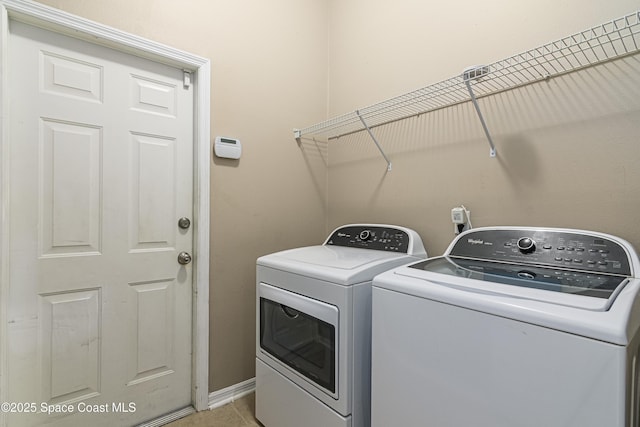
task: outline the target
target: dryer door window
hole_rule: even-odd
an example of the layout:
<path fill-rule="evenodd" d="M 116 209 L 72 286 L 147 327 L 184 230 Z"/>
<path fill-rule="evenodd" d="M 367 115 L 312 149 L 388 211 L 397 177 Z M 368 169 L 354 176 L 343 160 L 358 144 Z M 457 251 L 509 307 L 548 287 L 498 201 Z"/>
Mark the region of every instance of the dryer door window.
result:
<path fill-rule="evenodd" d="M 326 391 L 335 396 L 337 395 L 336 383 L 337 341 L 338 314 L 337 307 L 261 283 L 259 304 L 260 316 L 260 348 L 281 362 L 301 374 Z"/>

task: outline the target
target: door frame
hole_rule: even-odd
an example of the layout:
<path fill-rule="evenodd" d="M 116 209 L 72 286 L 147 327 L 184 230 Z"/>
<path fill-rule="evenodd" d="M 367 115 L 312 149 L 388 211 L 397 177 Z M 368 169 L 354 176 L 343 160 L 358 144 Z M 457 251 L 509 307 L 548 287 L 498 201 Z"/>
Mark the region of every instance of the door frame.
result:
<path fill-rule="evenodd" d="M 210 90 L 211 68 L 210 60 L 155 42 L 28 0 L 0 0 L 0 221 L 0 402 L 7 402 L 8 389 L 7 372 L 7 331 L 7 303 L 9 287 L 9 162 L 8 153 L 9 133 L 8 72 L 7 48 L 9 41 L 9 21 L 14 20 L 84 40 L 185 70 L 190 73 L 195 95 L 193 120 L 194 132 L 194 248 L 194 273 L 192 331 L 192 389 L 191 398 L 192 406 L 198 411 L 208 409 L 209 327 L 209 265 L 210 167 L 209 151 L 210 141 Z M 6 419 L 0 410 L 0 426 L 5 426 Z"/>

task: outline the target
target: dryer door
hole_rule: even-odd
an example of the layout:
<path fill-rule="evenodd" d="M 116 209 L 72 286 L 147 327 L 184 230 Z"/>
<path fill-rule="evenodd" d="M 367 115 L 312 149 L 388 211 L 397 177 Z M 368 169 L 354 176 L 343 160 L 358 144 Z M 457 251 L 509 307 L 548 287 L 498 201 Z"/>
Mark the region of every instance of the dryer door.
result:
<path fill-rule="evenodd" d="M 313 384 L 333 397 L 338 399 L 337 381 L 338 341 L 338 307 L 328 304 L 260 282 L 258 289 L 259 295 L 260 326 L 259 335 L 260 349 L 278 361 L 302 375 Z"/>

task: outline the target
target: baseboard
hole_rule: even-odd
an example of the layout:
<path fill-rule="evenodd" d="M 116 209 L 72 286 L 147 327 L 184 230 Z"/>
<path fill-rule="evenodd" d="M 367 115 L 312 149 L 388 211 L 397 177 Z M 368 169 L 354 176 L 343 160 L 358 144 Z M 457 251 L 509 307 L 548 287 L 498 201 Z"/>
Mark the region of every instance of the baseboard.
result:
<path fill-rule="evenodd" d="M 234 401 L 254 391 L 255 391 L 255 377 L 242 382 L 211 393 L 209 395 L 209 409 L 213 409 Z"/>
<path fill-rule="evenodd" d="M 163 426 L 173 421 L 183 418 L 196 412 L 192 406 L 189 406 L 158 418 L 138 425 L 135 427 L 158 427 Z"/>
<path fill-rule="evenodd" d="M 250 379 L 242 382 L 214 392 L 211 392 L 208 397 L 208 409 L 214 409 L 236 400 L 255 391 L 255 378 Z M 181 410 L 171 413 L 157 419 L 141 424 L 136 427 L 156 427 L 161 426 L 196 412 L 194 408 L 190 406 Z"/>

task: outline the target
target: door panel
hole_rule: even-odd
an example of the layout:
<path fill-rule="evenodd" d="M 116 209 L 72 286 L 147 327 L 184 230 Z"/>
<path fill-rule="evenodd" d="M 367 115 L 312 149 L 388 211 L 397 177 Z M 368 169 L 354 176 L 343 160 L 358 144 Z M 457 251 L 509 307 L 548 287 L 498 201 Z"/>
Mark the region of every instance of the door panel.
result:
<path fill-rule="evenodd" d="M 177 106 L 177 87 L 174 85 L 136 75 L 131 75 L 132 97 L 132 108 L 144 112 L 175 118 Z"/>
<path fill-rule="evenodd" d="M 69 255 L 83 253 L 99 254 L 100 250 L 101 208 L 101 160 L 102 146 L 101 129 L 77 123 L 63 123 L 48 119 L 41 119 L 40 176 L 41 197 L 38 204 L 42 207 L 40 222 L 40 238 L 41 256 Z"/>
<path fill-rule="evenodd" d="M 86 290 L 39 296 L 40 330 L 41 363 L 43 380 L 41 398 L 43 402 L 59 402 L 75 399 L 86 399 L 98 395 L 100 382 L 100 333 L 101 305 L 99 289 Z M 69 329 L 74 329 L 72 334 L 63 332 Z"/>
<path fill-rule="evenodd" d="M 175 286 L 175 280 L 163 280 L 153 282 L 131 283 L 129 290 L 130 306 L 135 307 L 131 312 L 130 323 L 132 327 L 129 335 L 132 360 L 129 364 L 128 385 L 151 380 L 158 377 L 174 373 L 174 351 L 172 338 L 174 334 L 174 318 L 173 305 Z"/>
<path fill-rule="evenodd" d="M 130 203 L 132 215 L 131 231 L 132 251 L 155 249 L 163 250 L 174 250 L 176 224 L 175 220 L 176 216 L 175 208 L 176 178 L 175 174 L 176 162 L 176 140 L 172 138 L 138 134 L 131 134 L 131 170 L 130 174 L 132 186 L 131 192 L 132 198 Z"/>
<path fill-rule="evenodd" d="M 41 60 L 40 75 L 44 91 L 54 94 L 96 102 L 103 102 L 103 68 L 97 64 L 80 61 L 73 58 L 58 56 L 50 52 L 41 51 Z"/>
<path fill-rule="evenodd" d="M 69 405 L 76 410 L 53 414 L 8 414 L 8 425 L 94 426 L 133 425 L 191 405 L 192 266 L 177 264 L 178 252 L 192 252 L 192 231 L 178 228 L 179 217 L 192 217 L 193 193 L 193 88 L 184 86 L 182 70 L 16 22 L 11 20 L 9 41 L 10 165 L 10 245 L 8 355 L 9 401 Z M 98 414 L 79 411 L 85 404 L 109 409 Z"/>

